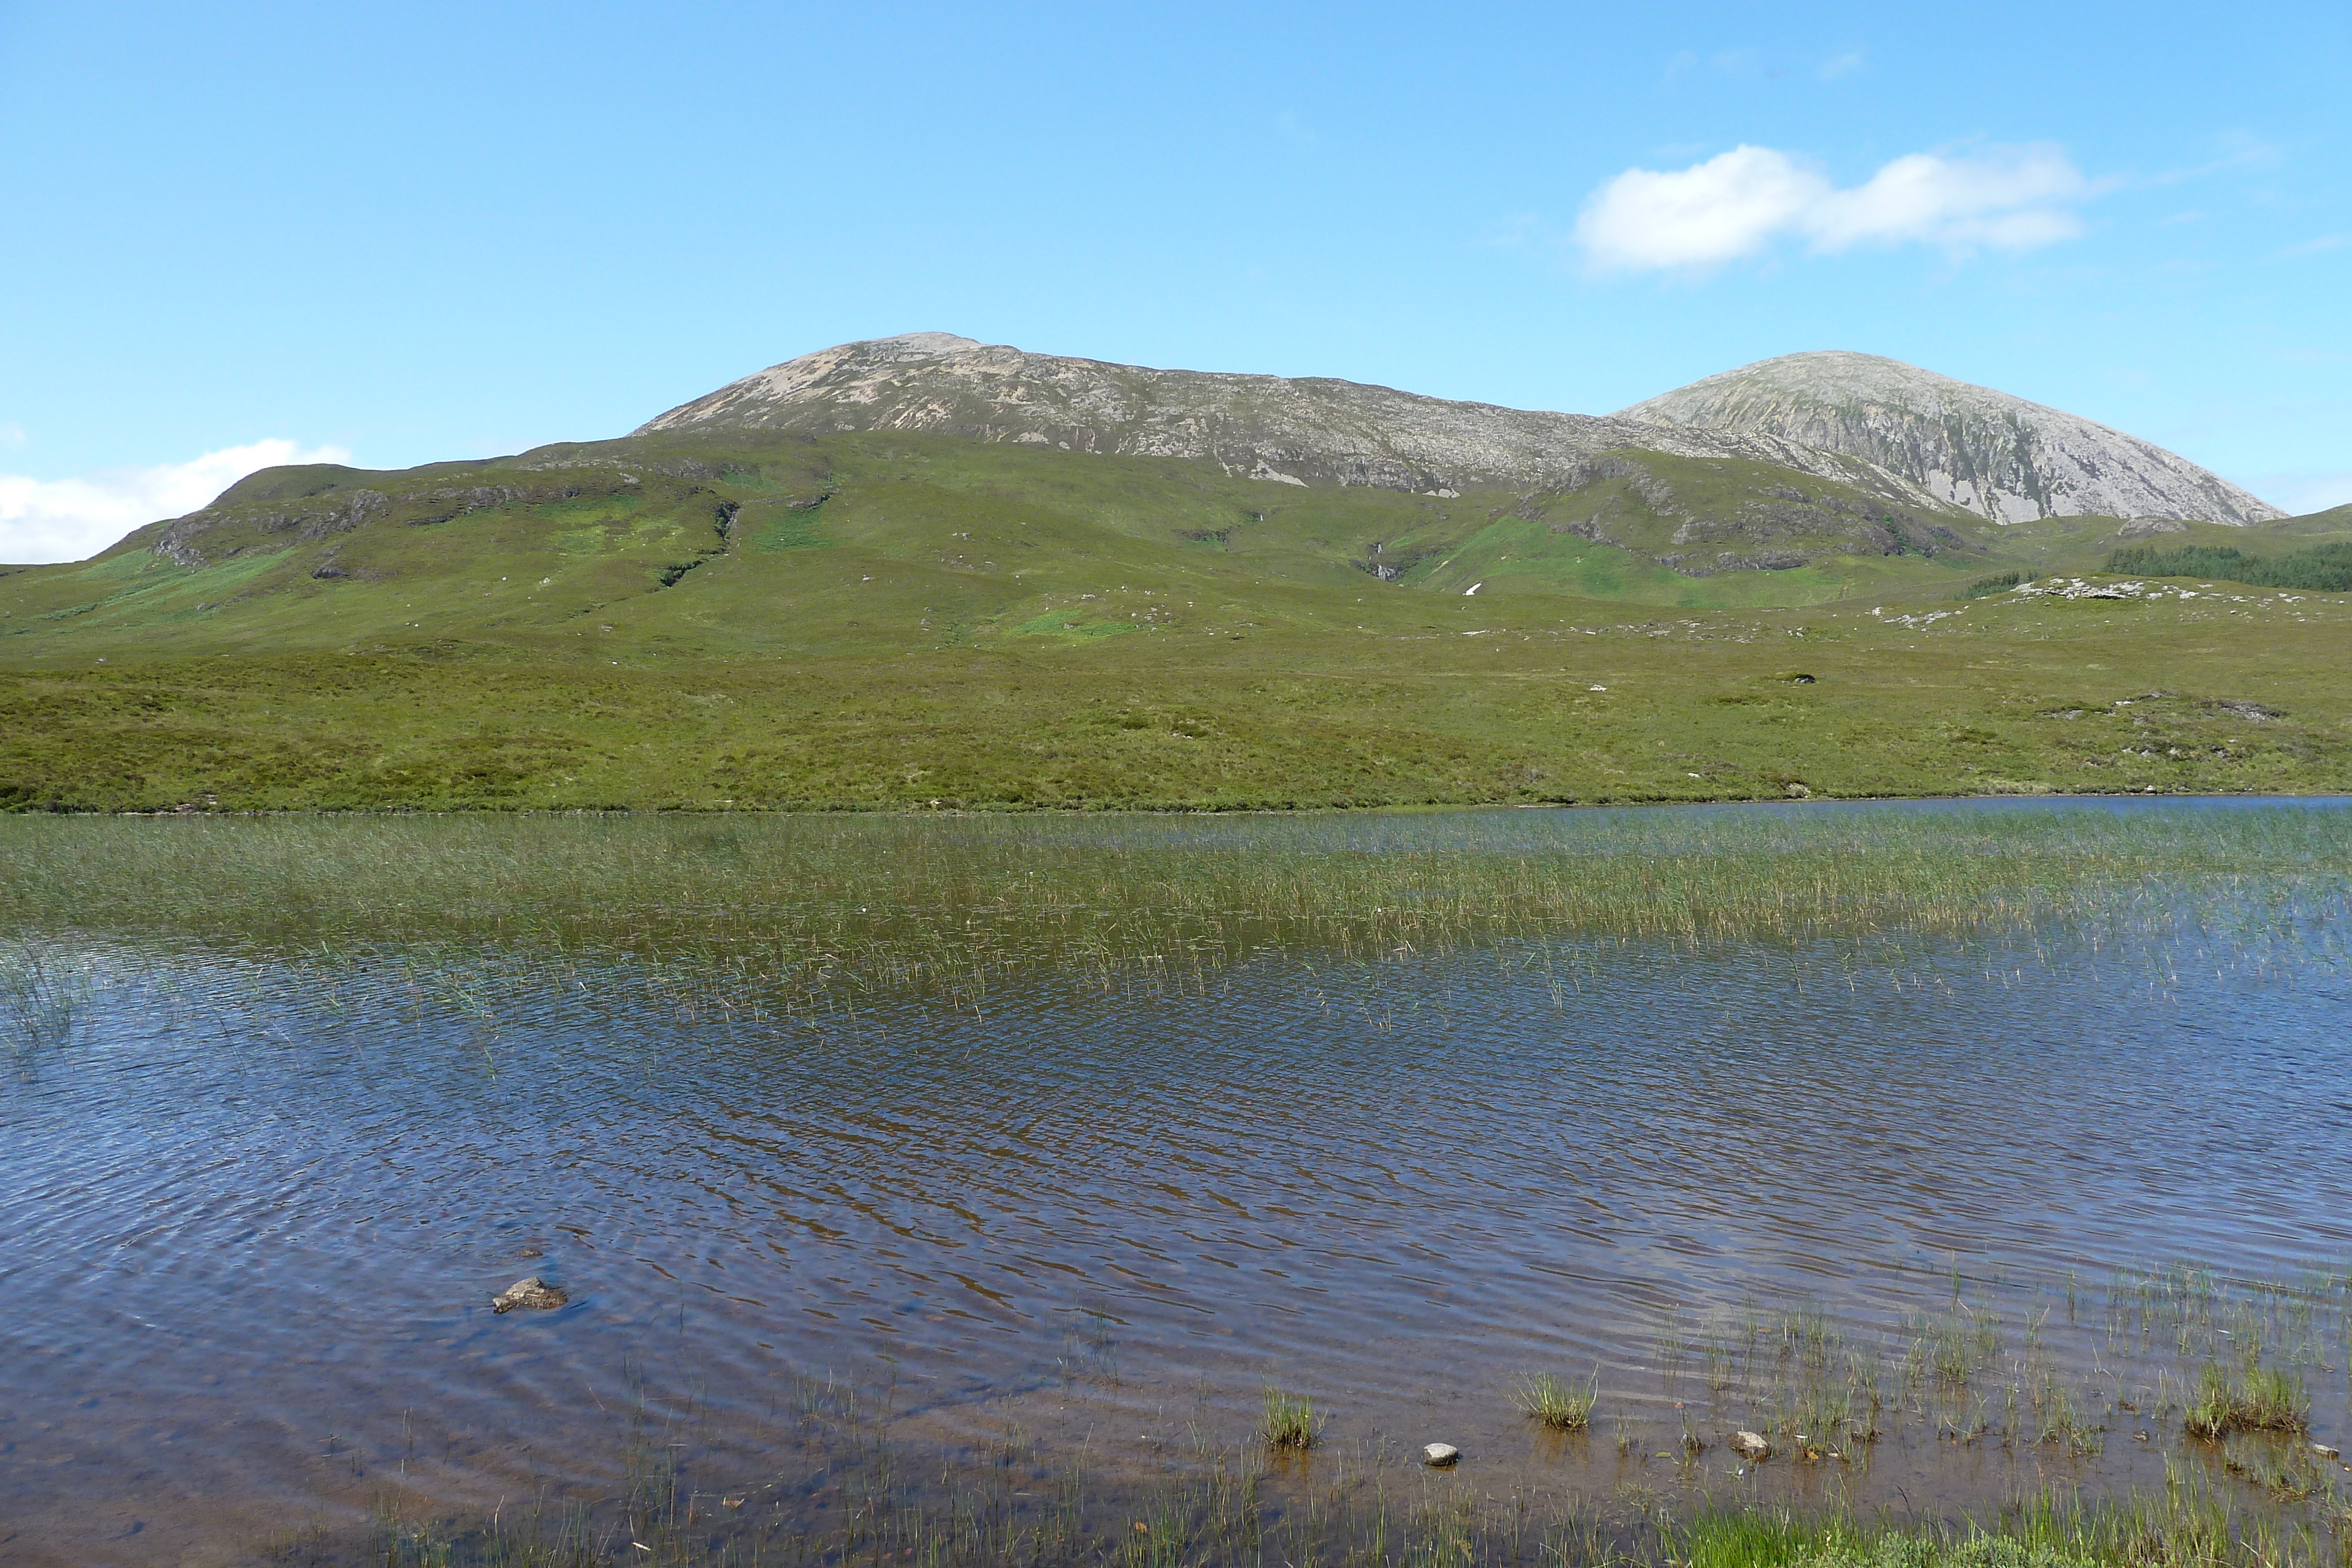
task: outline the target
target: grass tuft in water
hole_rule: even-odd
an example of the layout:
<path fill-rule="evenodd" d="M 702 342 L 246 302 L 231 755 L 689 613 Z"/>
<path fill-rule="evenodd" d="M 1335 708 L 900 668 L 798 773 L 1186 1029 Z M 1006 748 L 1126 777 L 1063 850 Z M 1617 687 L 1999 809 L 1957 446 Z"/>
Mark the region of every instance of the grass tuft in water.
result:
<path fill-rule="evenodd" d="M 1596 1369 L 1593 1378 L 1581 1387 L 1566 1384 L 1549 1371 L 1524 1377 L 1513 1394 L 1513 1404 L 1524 1414 L 1550 1429 L 1560 1431 L 1581 1431 L 1588 1427 L 1598 1396 Z"/>
<path fill-rule="evenodd" d="M 1289 1394 L 1270 1384 L 1264 1388 L 1264 1414 L 1260 1432 L 1269 1448 L 1302 1451 L 1313 1448 L 1320 1438 L 1323 1423 L 1307 1396 Z"/>
<path fill-rule="evenodd" d="M 2218 1364 L 2207 1363 L 2200 1371 L 2199 1391 L 2187 1408 L 2186 1427 L 2194 1436 L 2215 1441 L 2240 1431 L 2301 1433 L 2308 1429 L 2309 1400 L 2299 1380 L 2283 1369 L 2252 1367 L 2235 1375 Z"/>

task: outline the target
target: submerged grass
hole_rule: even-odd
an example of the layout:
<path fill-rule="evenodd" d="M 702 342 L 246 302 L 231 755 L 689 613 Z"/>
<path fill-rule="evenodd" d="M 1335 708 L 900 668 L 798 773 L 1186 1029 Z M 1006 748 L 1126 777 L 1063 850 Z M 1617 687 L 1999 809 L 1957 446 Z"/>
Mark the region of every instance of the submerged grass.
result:
<path fill-rule="evenodd" d="M 1285 1490 L 1275 1476 L 1213 1451 L 1139 1490 L 1112 1487 L 1077 1469 L 1019 1466 L 993 1478 L 965 1477 L 940 1497 L 892 1482 L 888 1456 L 876 1451 L 847 1469 L 824 1513 L 781 1527 L 727 1498 L 681 1492 L 625 1512 L 540 1503 L 478 1521 L 430 1523 L 411 1500 L 379 1499 L 373 1529 L 353 1541 L 319 1531 L 268 1542 L 261 1560 L 302 1568 L 599 1568 L 622 1562 L 667 1568 L 837 1568 L 908 1563 L 926 1568 L 1257 1568 L 1284 1563 L 1328 1568 L 1477 1568 L 1543 1564 L 1552 1568 L 2341 1568 L 2341 1519 L 2312 1521 L 2291 1504 L 2306 1494 L 2272 1493 L 2277 1506 L 2241 1509 L 2200 1486 L 2172 1487 L 2091 1502 L 2061 1487 L 2027 1493 L 1987 1516 L 1896 1521 L 1841 1507 L 1757 1502 L 1598 1509 L 1584 1500 L 1495 1495 L 1462 1483 L 1426 1479 L 1418 1490 L 1391 1490 L 1373 1469 L 1340 1468 Z"/>
<path fill-rule="evenodd" d="M 14 942 L 0 942 L 0 1050 L 20 1059 L 46 1046 L 57 1043 L 70 1036 L 75 1019 L 87 1009 L 93 988 L 89 967 L 37 935 Z"/>

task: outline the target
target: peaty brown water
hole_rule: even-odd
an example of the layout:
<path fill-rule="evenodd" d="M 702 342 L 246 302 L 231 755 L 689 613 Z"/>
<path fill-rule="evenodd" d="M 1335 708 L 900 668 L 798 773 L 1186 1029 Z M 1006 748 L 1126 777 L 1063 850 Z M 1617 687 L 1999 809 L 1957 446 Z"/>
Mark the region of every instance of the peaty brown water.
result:
<path fill-rule="evenodd" d="M 730 1530 L 788 1531 L 825 1504 L 828 1451 L 808 1434 L 858 1400 L 860 1430 L 897 1445 L 910 1488 L 1010 1445 L 1020 1479 L 1082 1459 L 1113 1486 L 1250 1443 L 1265 1384 L 1309 1395 L 1329 1422 L 1316 1463 L 1422 1478 L 1408 1448 L 1444 1439 L 1465 1453 L 1452 1485 L 1609 1500 L 1783 1495 L 1951 1514 L 2053 1479 L 2098 1489 L 2160 1480 L 2168 1452 L 2222 1472 L 2179 1432 L 2179 1382 L 2257 1337 L 2307 1385 L 2319 1437 L 2346 1432 L 2345 1264 L 2352 1259 L 2352 992 L 2324 908 L 2257 966 L 2219 925 L 2141 940 L 1673 945 L 1534 943 L 1344 963 L 1270 951 L 1192 988 L 1036 982 L 971 1004 L 885 990 L 822 1020 L 681 1000 L 625 959 L 465 971 L 66 932 L 51 937 L 100 977 L 66 1028 L 19 1048 L 0 1107 L 0 1558 L 22 1564 L 244 1561 L 289 1539 L 341 1540 L 380 1515 L 463 1520 L 543 1496 L 609 1503 L 654 1455 Z M 1538 1370 L 1601 1391 L 1589 1433 L 1549 1436 L 1512 1408 L 1513 1385 Z M 493 1294 L 530 1274 L 569 1292 L 560 1310 L 494 1312 Z M 1792 1461 L 1794 1421 L 1829 1410 L 1840 1458 Z M 1738 1427 L 1773 1430 L 1782 1453 L 1757 1472 L 1724 1445 Z"/>

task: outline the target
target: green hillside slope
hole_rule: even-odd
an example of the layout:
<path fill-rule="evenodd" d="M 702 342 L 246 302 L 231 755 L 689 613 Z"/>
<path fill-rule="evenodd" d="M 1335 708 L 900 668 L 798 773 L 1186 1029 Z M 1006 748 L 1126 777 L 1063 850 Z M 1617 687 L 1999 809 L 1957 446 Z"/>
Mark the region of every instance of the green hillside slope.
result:
<path fill-rule="evenodd" d="M 1965 592 L 1989 574 L 2095 570 L 2118 539 L 2115 521 L 2080 518 L 1995 529 L 1746 461 L 1617 455 L 1549 491 L 1436 497 L 1231 478 L 1211 465 L 870 433 L 839 436 L 649 436 L 389 474 L 315 465 L 254 475 L 202 512 L 143 530 L 91 562 L 0 574 L 0 800 L 17 807 L 471 806 L 1302 805 L 2074 789 L 2350 789 L 2342 600 L 2266 592 L 2104 600 Z M 2289 525 L 2167 533 L 2158 542 L 2297 549 L 2331 531 Z"/>

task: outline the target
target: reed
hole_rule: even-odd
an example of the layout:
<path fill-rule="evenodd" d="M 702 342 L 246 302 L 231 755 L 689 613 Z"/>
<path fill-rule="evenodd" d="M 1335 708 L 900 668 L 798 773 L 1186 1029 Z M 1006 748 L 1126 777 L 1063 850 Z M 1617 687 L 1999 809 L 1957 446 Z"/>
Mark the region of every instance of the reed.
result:
<path fill-rule="evenodd" d="M 183 940 L 344 966 L 498 952 L 531 961 L 617 957 L 704 989 L 757 987 L 816 1006 L 911 986 L 973 998 L 1015 977 L 1052 976 L 1081 986 L 1186 986 L 1272 951 L 1321 965 L 1389 964 L 1469 947 L 1581 943 L 1839 945 L 1857 956 L 1949 940 L 2152 947 L 2224 927 L 2246 966 L 2273 952 L 2335 953 L 2352 889 L 2352 813 L 2318 810 L 1937 812 L 1859 808 L 1832 814 L 1782 811 L 1476 812 L 1253 818 L 396 817 L 146 820 L 0 817 L 0 933 Z"/>

